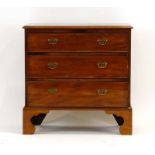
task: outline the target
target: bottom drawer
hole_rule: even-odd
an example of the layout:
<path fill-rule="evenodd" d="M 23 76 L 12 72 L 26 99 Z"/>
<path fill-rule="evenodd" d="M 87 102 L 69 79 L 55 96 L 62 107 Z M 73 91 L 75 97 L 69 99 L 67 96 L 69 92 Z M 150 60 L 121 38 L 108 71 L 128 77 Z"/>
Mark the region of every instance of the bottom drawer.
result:
<path fill-rule="evenodd" d="M 52 107 L 90 107 L 124 107 L 128 106 L 128 83 L 126 82 L 105 82 L 101 80 L 80 80 L 70 79 L 66 80 L 58 79 L 60 80 L 28 81 L 27 84 L 27 106 Z"/>

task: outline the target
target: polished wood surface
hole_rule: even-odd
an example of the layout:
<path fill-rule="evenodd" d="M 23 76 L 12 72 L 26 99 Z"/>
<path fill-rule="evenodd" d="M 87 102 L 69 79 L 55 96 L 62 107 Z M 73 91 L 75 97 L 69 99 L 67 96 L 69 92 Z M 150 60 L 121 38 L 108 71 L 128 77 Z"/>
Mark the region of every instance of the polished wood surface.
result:
<path fill-rule="evenodd" d="M 52 33 L 31 33 L 27 35 L 27 46 L 26 51 L 31 52 L 59 52 L 57 51 L 64 52 L 93 52 L 116 51 L 120 51 L 124 52 L 129 50 L 128 48 L 128 44 L 129 40 L 128 33 L 123 32 L 125 31 L 113 32 L 106 30 L 108 31 L 104 31 L 104 33 L 78 33 Z M 58 39 L 57 43 L 53 44 L 51 44 L 47 41 L 50 39 Z M 106 39 L 107 41 L 105 45 L 100 45 L 100 44 L 99 40 L 103 40 L 101 39 Z"/>
<path fill-rule="evenodd" d="M 35 130 L 35 126 L 32 124 L 31 119 L 35 116 L 39 115 L 41 113 L 47 114 L 49 111 L 48 109 L 29 109 L 25 107 L 23 110 L 23 134 L 34 134 Z"/>
<path fill-rule="evenodd" d="M 83 108 L 78 107 L 74 108 L 73 107 L 71 108 L 67 108 L 67 110 L 90 110 L 97 110 L 101 111 L 102 110 L 106 112 L 108 114 L 114 114 L 119 117 L 122 117 L 124 121 L 124 122 L 120 127 L 119 125 L 119 130 L 122 135 L 131 135 L 132 133 L 132 111 L 131 107 L 125 108 L 112 107 L 108 108 L 104 107 L 105 108 L 94 108 L 96 107 L 91 108 L 87 107 L 88 108 L 81 107 Z M 41 113 L 46 115 L 51 110 L 64 110 L 64 108 L 62 107 L 43 107 L 24 107 L 23 112 L 23 134 L 34 134 L 35 132 L 35 126 L 31 121 L 31 120 L 34 116 L 36 117 Z"/>
<path fill-rule="evenodd" d="M 25 31 L 25 89 L 26 95 L 25 102 L 25 106 L 23 110 L 23 134 L 33 134 L 35 131 L 35 126 L 41 124 L 49 110 L 91 110 L 105 110 L 108 114 L 112 114 L 119 125 L 120 133 L 123 134 L 132 134 L 132 109 L 130 103 L 130 83 L 131 79 L 130 75 L 131 69 L 131 25 L 115 25 L 107 26 L 109 25 L 97 26 L 48 26 L 50 25 L 38 26 L 29 25 L 24 27 Z"/>
<path fill-rule="evenodd" d="M 30 77 L 36 78 L 41 77 L 46 78 L 116 78 L 118 77 L 123 78 L 127 78 L 128 76 L 128 57 L 126 56 L 98 56 L 84 56 L 78 55 L 80 56 L 74 55 L 70 55 L 66 56 L 60 55 L 62 56 L 43 56 L 39 55 L 33 56 L 34 55 L 30 55 L 28 56 L 27 57 L 27 76 Z M 50 63 L 57 63 L 57 65 L 54 69 L 50 69 L 48 65 Z M 105 68 L 100 68 L 100 66 L 98 66 L 103 64 L 101 63 L 107 63 L 107 67 L 106 65 Z"/>
<path fill-rule="evenodd" d="M 114 114 L 119 117 L 123 118 L 124 121 L 122 125 L 119 126 L 119 130 L 122 135 L 131 135 L 132 133 L 132 110 L 129 106 L 129 108 L 121 109 L 122 108 L 115 109 L 117 108 L 113 109 L 109 109 L 105 110 L 107 114 Z"/>
<path fill-rule="evenodd" d="M 36 81 L 28 82 L 27 89 L 27 98 L 28 104 L 29 106 L 50 107 L 103 107 L 124 107 L 128 106 L 128 86 L 127 82 L 105 82 L 97 80 L 51 80 L 49 81 Z M 57 91 L 53 93 L 48 92 L 49 89 L 54 89 Z M 101 92 L 101 94 L 99 94 L 98 90 L 106 90 L 105 94 Z"/>
<path fill-rule="evenodd" d="M 63 23 L 63 25 L 58 24 L 60 25 L 53 25 L 53 22 L 51 25 L 50 23 L 44 24 L 40 23 L 36 24 L 35 22 L 35 24 L 31 23 L 32 24 L 26 25 L 22 28 L 27 29 L 132 29 L 133 27 L 131 25 L 127 24 L 123 23 L 125 24 L 114 23 L 102 24 L 102 25 L 100 24 L 96 25 L 98 24 L 94 25 L 95 24 L 91 25 L 93 24 L 81 25 L 77 25 L 69 24 L 67 25 L 66 23 L 65 27 Z"/>

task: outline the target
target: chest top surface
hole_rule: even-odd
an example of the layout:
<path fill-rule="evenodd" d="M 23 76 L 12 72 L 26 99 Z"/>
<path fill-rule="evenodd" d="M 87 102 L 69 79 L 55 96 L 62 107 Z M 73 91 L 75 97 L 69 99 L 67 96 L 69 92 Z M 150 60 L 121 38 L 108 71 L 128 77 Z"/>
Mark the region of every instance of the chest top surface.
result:
<path fill-rule="evenodd" d="M 23 28 L 26 29 L 56 29 L 54 28 L 59 29 L 130 29 L 134 28 L 129 24 L 121 23 L 122 24 L 116 23 L 107 23 L 101 24 L 103 23 L 96 24 L 94 25 L 93 23 L 83 24 L 79 24 L 81 25 L 76 24 L 76 25 L 72 23 L 64 24 L 60 24 L 62 23 L 56 24 L 45 23 L 43 24 L 39 23 L 35 24 L 36 23 L 32 24 L 29 24 L 24 26 Z"/>

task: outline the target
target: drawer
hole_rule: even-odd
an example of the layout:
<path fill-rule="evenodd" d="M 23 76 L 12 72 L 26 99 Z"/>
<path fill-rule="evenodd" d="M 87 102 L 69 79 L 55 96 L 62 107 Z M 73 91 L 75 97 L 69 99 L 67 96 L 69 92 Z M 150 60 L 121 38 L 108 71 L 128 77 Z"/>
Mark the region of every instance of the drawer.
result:
<path fill-rule="evenodd" d="M 36 55 L 36 56 L 29 55 L 28 57 L 27 55 L 27 77 L 32 78 L 84 78 L 118 78 L 116 77 L 123 78 L 127 78 L 128 76 L 128 57 L 125 55 L 121 56 L 116 55 L 112 56 L 100 56 L 83 56 L 77 55 L 61 56 L 63 55 L 55 56 L 40 56 Z"/>
<path fill-rule="evenodd" d="M 105 82 L 101 80 L 75 80 L 77 79 L 63 80 L 64 79 L 54 80 L 55 79 L 48 81 L 28 81 L 27 84 L 27 102 L 28 106 L 49 107 L 124 107 L 128 106 L 128 83 L 124 82 Z"/>
<path fill-rule="evenodd" d="M 129 33 L 120 31 L 119 32 L 113 31 L 106 31 L 103 33 L 63 33 L 28 33 L 26 39 L 26 51 L 29 52 L 95 52 L 106 52 L 110 51 L 115 52 L 119 51 L 120 52 L 124 52 L 129 51 Z"/>

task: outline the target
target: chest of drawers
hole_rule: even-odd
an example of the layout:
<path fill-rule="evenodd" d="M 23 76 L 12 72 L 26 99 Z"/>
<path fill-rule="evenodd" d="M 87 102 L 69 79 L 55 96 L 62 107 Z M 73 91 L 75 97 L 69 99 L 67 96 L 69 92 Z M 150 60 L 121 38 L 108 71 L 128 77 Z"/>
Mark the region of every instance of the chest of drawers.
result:
<path fill-rule="evenodd" d="M 130 69 L 131 47 L 131 26 L 128 25 L 112 26 L 44 26 L 29 25 L 24 26 L 25 32 L 25 88 L 26 95 L 25 106 L 23 110 L 23 134 L 33 134 L 35 130 L 35 125 L 40 125 L 48 112 L 51 110 L 83 110 L 102 110 L 109 114 L 113 115 L 118 124 L 121 134 L 132 134 L 132 109 L 130 105 Z"/>

